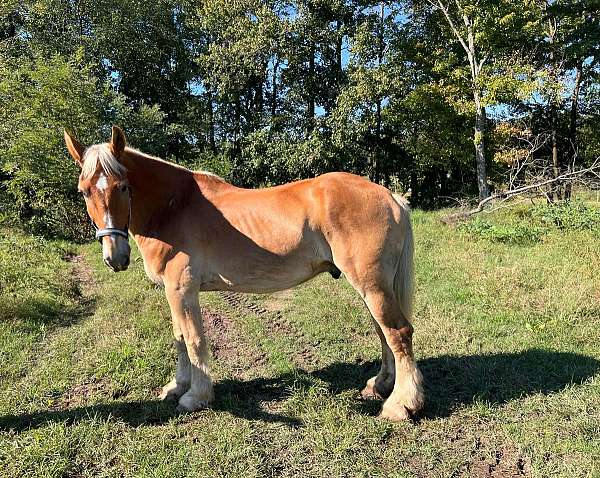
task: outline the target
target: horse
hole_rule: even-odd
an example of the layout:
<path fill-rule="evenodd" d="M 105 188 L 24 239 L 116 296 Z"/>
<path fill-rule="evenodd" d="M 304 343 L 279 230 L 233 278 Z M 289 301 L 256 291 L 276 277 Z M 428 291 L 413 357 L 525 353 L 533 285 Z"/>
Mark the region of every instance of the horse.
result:
<path fill-rule="evenodd" d="M 273 187 L 254 189 L 239 188 L 208 172 L 195 171 L 143 153 L 128 146 L 122 129 L 113 125 L 111 141 L 85 147 L 65 130 L 64 137 L 68 152 L 80 168 L 78 187 L 84 198 L 87 211 L 96 228 L 96 238 L 101 242 L 104 263 L 115 272 L 127 270 L 130 259 L 129 237 L 133 238 L 142 256 L 145 272 L 150 280 L 164 288 L 171 313 L 175 347 L 178 355 L 175 376 L 162 390 L 161 399 L 177 400 L 177 411 L 190 412 L 208 407 L 214 396 L 208 363 L 209 354 L 202 323 L 198 294 L 203 291 L 228 291 L 252 293 L 269 293 L 294 287 L 322 273 L 329 273 L 336 279 L 342 274 L 360 295 L 371 314 L 382 349 L 382 363 L 377 375 L 369 379 L 361 393 L 364 398 L 384 400 L 379 416 L 396 421 L 408 419 L 424 406 L 423 378 L 414 360 L 412 347 L 413 281 L 413 237 L 407 201 L 383 187 L 353 174 L 336 172 Z"/>

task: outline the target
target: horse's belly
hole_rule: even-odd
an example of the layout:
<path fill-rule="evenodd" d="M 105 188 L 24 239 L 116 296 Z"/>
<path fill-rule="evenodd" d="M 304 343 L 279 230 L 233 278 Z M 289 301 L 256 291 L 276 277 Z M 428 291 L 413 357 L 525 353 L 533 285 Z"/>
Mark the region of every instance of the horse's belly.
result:
<path fill-rule="evenodd" d="M 330 271 L 336 266 L 327 261 L 303 260 L 259 261 L 244 260 L 240 258 L 238 263 L 230 263 L 230 267 L 220 267 L 210 268 L 212 272 L 204 275 L 200 285 L 201 290 L 229 290 L 238 292 L 261 293 L 266 293 L 289 289 L 310 279 L 323 272 Z"/>

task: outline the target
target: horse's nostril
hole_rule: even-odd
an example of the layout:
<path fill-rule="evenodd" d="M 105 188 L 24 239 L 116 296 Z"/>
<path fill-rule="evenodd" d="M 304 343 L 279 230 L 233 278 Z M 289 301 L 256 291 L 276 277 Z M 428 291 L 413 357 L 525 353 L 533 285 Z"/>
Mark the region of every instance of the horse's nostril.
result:
<path fill-rule="evenodd" d="M 106 259 L 105 257 L 104 262 L 113 272 L 115 272 L 117 271 L 111 262 L 107 257 Z"/>

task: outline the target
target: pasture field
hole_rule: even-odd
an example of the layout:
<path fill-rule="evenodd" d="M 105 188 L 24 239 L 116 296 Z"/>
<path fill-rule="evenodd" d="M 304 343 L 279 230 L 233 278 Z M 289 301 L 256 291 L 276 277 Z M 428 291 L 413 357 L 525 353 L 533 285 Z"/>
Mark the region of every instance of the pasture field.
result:
<path fill-rule="evenodd" d="M 296 477 L 600 477 L 600 224 L 595 203 L 566 210 L 519 206 L 451 228 L 439 221 L 444 212 L 414 212 L 417 277 L 415 354 L 426 381 L 427 406 L 414 422 L 392 423 L 375 418 L 381 403 L 356 398 L 365 381 L 377 371 L 381 350 L 365 307 L 345 280 L 323 275 L 295 290 L 264 296 L 210 293 L 200 296 L 213 355 L 216 401 L 210 410 L 178 416 L 173 404 L 158 401 L 159 390 L 174 374 L 175 354 L 171 344 L 170 314 L 162 292 L 147 281 L 135 246 L 130 270 L 116 275 L 103 266 L 98 243 L 83 246 L 40 240 L 6 228 L 0 230 L 0 476 L 13 477 L 151 476 L 156 477 Z"/>

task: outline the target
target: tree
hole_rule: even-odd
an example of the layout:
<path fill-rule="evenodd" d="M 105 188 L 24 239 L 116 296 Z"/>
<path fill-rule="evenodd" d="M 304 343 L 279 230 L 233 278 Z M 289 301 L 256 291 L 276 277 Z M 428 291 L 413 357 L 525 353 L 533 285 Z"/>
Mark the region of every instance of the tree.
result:
<path fill-rule="evenodd" d="M 140 131 L 144 132 L 139 139 L 147 142 L 149 132 L 162 122 L 163 117 L 159 110 L 145 107 L 134 112 L 122 99 L 124 98 L 93 77 L 93 67 L 83 62 L 83 54 L 79 52 L 66 59 L 58 53 L 49 59 L 42 55 L 17 60 L 0 55 L 0 103 L 4 106 L 0 110 L 0 168 L 8 201 L 2 207 L 7 215 L 17 219 L 31 231 L 51 236 L 81 239 L 88 237 L 90 228 L 77 188 L 78 169 L 66 158 L 61 135 L 63 128 L 75 129 L 78 136 L 88 144 L 104 141 L 108 134 L 108 126 L 114 122 L 128 122 L 134 135 Z"/>
<path fill-rule="evenodd" d="M 474 133 L 473 138 L 477 171 L 477 181 L 480 200 L 489 196 L 486 161 L 486 128 L 487 116 L 485 98 L 485 77 L 490 75 L 483 72 L 486 67 L 492 71 L 491 67 L 508 53 L 514 53 L 514 45 L 519 43 L 518 36 L 529 15 L 527 9 L 520 4 L 509 0 L 494 1 L 490 0 L 427 0 L 429 7 L 440 14 L 447 27 L 447 38 L 456 40 L 461 48 L 468 71 L 470 93 L 473 101 L 474 119 Z M 416 4 L 418 11 L 422 4 Z"/>

